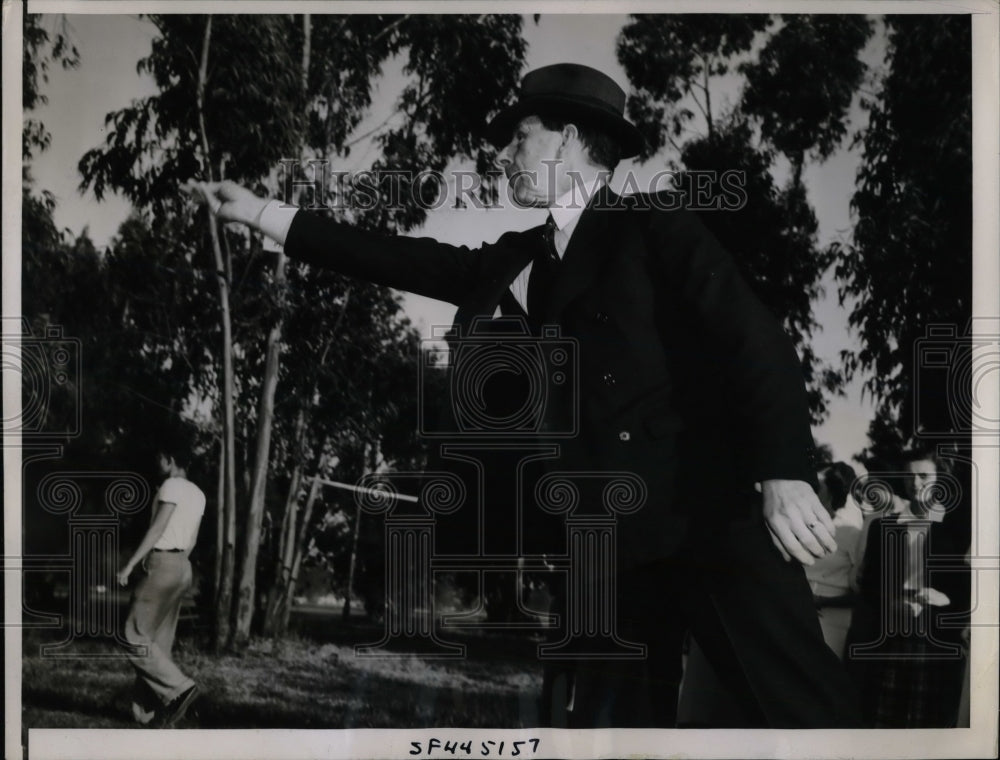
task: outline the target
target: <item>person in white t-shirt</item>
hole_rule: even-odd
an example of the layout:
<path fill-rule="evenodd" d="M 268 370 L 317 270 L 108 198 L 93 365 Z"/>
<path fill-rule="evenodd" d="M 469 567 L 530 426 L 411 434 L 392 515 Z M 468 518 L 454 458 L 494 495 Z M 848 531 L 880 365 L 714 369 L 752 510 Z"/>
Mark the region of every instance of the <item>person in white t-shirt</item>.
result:
<path fill-rule="evenodd" d="M 161 474 L 166 477 L 154 498 L 151 524 L 139 545 L 117 575 L 120 585 L 125 586 L 136 565 L 141 564 L 146 573 L 135 588 L 124 634 L 129 645 L 126 649 L 130 661 L 136 672 L 136 687 L 132 705 L 133 718 L 141 724 L 171 727 L 181 719 L 197 694 L 197 686 L 170 658 L 182 601 L 193 581 L 189 555 L 195 544 L 206 501 L 204 493 L 187 478 L 174 453 L 160 453 L 158 463 Z"/>

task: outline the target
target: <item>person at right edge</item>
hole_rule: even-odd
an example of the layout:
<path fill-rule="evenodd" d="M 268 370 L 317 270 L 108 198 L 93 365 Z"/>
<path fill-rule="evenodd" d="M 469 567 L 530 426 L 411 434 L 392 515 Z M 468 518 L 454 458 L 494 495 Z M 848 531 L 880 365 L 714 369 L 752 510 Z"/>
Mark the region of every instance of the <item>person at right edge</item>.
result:
<path fill-rule="evenodd" d="M 960 518 L 938 500 L 950 490 L 944 478 L 949 475 L 948 460 L 916 447 L 902 453 L 903 499 L 893 500 L 893 509 L 874 518 L 868 528 L 864 559 L 859 575 L 860 592 L 848 636 L 848 671 L 859 685 L 864 726 L 875 728 L 956 728 L 965 679 L 972 582 L 967 560 L 970 542 L 968 533 L 962 530 Z"/>
<path fill-rule="evenodd" d="M 742 279 L 735 264 L 693 212 L 665 209 L 677 199 L 642 193 L 620 198 L 607 184 L 620 159 L 638 154 L 643 138 L 624 116 L 625 92 L 607 75 L 583 65 L 564 62 L 527 73 L 517 102 L 503 109 L 487 127 L 517 206 L 549 209 L 549 222 L 474 249 L 418 238 L 371 233 L 310 210 L 260 198 L 233 182 L 191 184 L 190 188 L 220 220 L 245 224 L 283 245 L 289 257 L 350 276 L 457 304 L 456 328 L 462 335 L 478 319 L 504 315 L 525 317 L 538 336 L 546 324 L 578 342 L 579 435 L 564 445 L 554 469 L 583 473 L 629 471 L 640 477 L 648 494 L 644 507 L 617 519 L 616 618 L 620 638 L 648 646 L 642 660 L 581 659 L 549 665 L 550 674 L 566 681 L 542 707 L 542 724 L 574 727 L 671 727 L 675 724 L 683 636 L 690 629 L 728 689 L 745 707 L 749 725 L 780 728 L 849 727 L 861 724 L 851 686 L 838 658 L 825 645 L 802 566 L 835 549 L 832 522 L 817 497 L 807 399 L 800 362 L 787 335 Z M 546 407 L 547 414 L 565 414 L 566 398 L 558 398 Z"/>

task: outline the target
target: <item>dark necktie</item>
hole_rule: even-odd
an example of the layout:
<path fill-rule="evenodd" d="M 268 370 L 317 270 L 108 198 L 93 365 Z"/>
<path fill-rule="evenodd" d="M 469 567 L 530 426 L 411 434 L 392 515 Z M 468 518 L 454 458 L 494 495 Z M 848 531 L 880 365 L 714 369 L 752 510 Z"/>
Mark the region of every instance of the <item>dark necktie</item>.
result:
<path fill-rule="evenodd" d="M 534 258 L 527 288 L 527 309 L 530 322 L 537 327 L 541 325 L 541 321 L 550 290 L 558 269 L 559 259 L 556 249 L 554 238 L 556 227 L 554 220 L 549 216 L 542 232 L 543 242 Z"/>

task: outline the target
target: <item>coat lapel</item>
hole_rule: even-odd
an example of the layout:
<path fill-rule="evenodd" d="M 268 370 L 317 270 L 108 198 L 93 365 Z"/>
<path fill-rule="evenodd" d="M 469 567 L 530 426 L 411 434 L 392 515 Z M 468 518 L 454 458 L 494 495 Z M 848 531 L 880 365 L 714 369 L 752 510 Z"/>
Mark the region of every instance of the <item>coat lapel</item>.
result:
<path fill-rule="evenodd" d="M 564 254 L 543 318 L 544 323 L 555 322 L 566 307 L 588 287 L 598 276 L 602 263 L 614 252 L 614 242 L 611 238 L 612 230 L 607 209 L 616 206 L 619 199 L 605 184 L 581 215 Z"/>
<path fill-rule="evenodd" d="M 619 207 L 622 199 L 605 186 L 595 196 L 588 207 L 581 215 L 565 252 L 542 319 L 543 323 L 554 323 L 566 307 L 595 281 L 603 263 L 615 250 L 614 233 L 608 209 Z M 518 245 L 511 247 L 493 270 L 494 275 L 490 277 L 460 306 L 455 318 L 456 326 L 468 326 L 475 317 L 487 315 L 491 316 L 504 299 L 510 285 L 544 244 L 541 226 L 525 231 Z M 523 313 L 519 306 L 516 311 Z"/>

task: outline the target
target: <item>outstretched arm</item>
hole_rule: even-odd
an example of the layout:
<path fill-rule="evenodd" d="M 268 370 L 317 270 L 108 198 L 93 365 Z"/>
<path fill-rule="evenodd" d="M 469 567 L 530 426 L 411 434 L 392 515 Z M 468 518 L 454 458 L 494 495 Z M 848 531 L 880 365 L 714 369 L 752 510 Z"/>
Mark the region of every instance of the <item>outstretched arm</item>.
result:
<path fill-rule="evenodd" d="M 458 246 L 447 245 L 432 239 L 387 235 L 360 229 L 353 225 L 335 221 L 327 216 L 276 201 L 260 198 L 245 188 L 229 181 L 214 183 L 190 183 L 186 189 L 221 220 L 243 224 L 266 235 L 285 247 L 285 254 L 301 261 L 381 285 L 457 304 L 477 285 L 481 271 L 481 252 Z"/>

